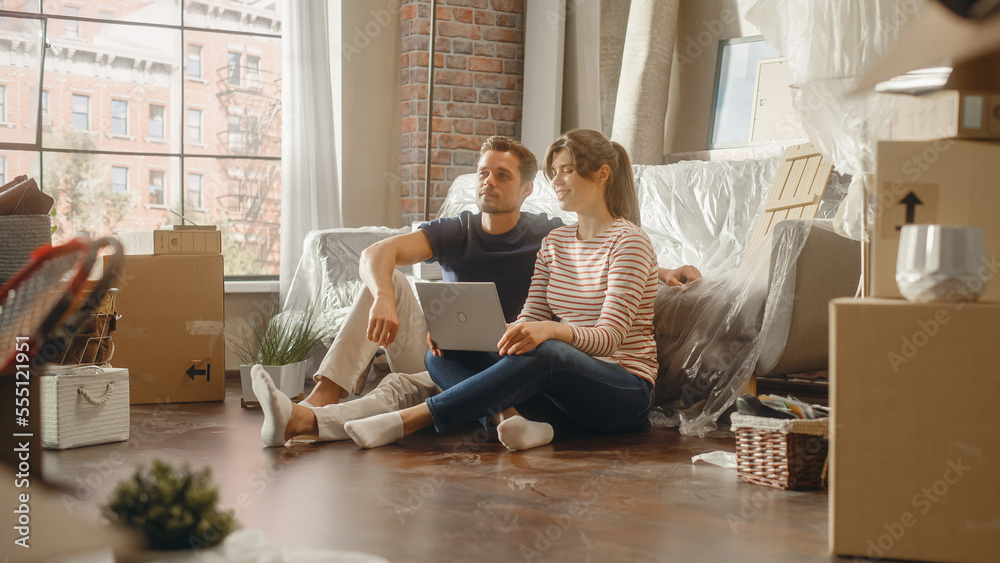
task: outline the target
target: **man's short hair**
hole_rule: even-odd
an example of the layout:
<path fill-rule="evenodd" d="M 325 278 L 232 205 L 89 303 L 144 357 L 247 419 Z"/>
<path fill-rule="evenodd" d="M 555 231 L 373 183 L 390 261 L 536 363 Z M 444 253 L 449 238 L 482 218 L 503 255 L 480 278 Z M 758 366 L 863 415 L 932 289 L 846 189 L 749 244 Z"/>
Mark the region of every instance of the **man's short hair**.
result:
<path fill-rule="evenodd" d="M 521 179 L 521 186 L 529 181 L 534 179 L 538 169 L 538 164 L 536 156 L 518 139 L 501 136 L 491 136 L 483 142 L 480 153 L 480 159 L 488 151 L 510 152 L 518 158 L 519 164 L 519 172 Z"/>

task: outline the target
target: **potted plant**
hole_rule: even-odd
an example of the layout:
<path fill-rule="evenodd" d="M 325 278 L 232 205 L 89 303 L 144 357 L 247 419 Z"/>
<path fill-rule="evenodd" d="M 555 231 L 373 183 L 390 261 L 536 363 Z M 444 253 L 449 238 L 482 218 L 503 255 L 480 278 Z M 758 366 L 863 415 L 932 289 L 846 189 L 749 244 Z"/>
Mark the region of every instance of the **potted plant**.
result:
<path fill-rule="evenodd" d="M 195 472 L 186 465 L 179 469 L 155 459 L 151 465 L 137 468 L 132 477 L 120 482 L 106 503 L 101 506 L 103 516 L 112 522 L 136 531 L 145 541 L 146 554 L 157 560 L 190 560 L 191 551 L 216 546 L 237 526 L 234 511 L 218 508 L 218 487 L 214 484 L 209 467 Z M 164 552 L 176 552 L 178 557 L 160 557 Z"/>
<path fill-rule="evenodd" d="M 303 398 L 307 361 L 316 353 L 324 348 L 324 341 L 328 332 L 324 320 L 315 307 L 309 304 L 302 310 L 285 311 L 275 314 L 263 314 L 249 320 L 240 338 L 230 339 L 232 350 L 241 363 L 240 369 L 243 394 L 242 407 L 258 401 L 253 391 L 250 371 L 253 365 L 261 364 L 271 377 L 278 389 L 294 400 Z M 277 305 L 271 305 L 270 311 L 277 309 Z"/>

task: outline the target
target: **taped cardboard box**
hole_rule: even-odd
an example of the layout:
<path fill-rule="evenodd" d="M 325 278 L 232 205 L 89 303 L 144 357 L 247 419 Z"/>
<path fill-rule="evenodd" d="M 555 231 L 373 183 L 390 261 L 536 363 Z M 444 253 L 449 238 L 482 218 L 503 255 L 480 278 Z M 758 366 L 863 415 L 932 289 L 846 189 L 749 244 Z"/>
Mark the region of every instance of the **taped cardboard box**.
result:
<path fill-rule="evenodd" d="M 1000 280 L 994 279 L 1000 271 L 1000 214 L 1000 190 L 996 187 L 1000 178 L 1000 143 L 957 140 L 937 140 L 917 142 L 885 141 L 878 144 L 875 190 L 875 222 L 872 237 L 872 280 L 871 295 L 875 297 L 901 298 L 895 279 L 900 228 L 906 224 L 938 224 L 979 226 L 984 230 L 986 257 L 979 276 L 987 288 L 980 301 L 1000 302 Z"/>
<path fill-rule="evenodd" d="M 995 480 L 1000 473 L 1000 426 L 996 422 L 996 400 L 1000 395 L 1000 304 L 959 303 L 914 304 L 899 300 L 873 299 L 835 299 L 830 306 L 831 459 L 830 472 L 830 543 L 833 554 L 876 560 L 907 560 L 959 562 L 996 561 L 1000 539 L 1000 497 Z"/>
<path fill-rule="evenodd" d="M 1000 93 L 986 91 L 946 90 L 922 96 L 897 96 L 894 102 L 890 136 L 890 140 L 931 140 L 947 138 L 986 139 L 1000 139 Z"/>
<path fill-rule="evenodd" d="M 223 257 L 219 255 L 155 255 L 151 256 L 127 256 L 117 298 L 117 309 L 120 317 L 115 338 L 114 366 L 129 368 L 131 404 L 211 401 L 221 401 L 225 398 L 224 375 L 225 349 L 223 299 Z"/>

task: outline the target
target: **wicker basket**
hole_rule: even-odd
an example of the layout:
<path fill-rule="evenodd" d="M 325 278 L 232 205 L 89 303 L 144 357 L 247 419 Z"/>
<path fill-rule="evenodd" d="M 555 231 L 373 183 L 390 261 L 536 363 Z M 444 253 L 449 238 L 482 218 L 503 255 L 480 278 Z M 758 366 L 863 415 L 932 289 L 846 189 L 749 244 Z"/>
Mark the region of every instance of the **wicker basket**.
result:
<path fill-rule="evenodd" d="M 778 419 L 732 414 L 732 429 L 736 435 L 737 449 L 738 477 L 747 482 L 787 490 L 818 489 L 825 485 L 828 445 L 828 419 L 803 420 Z"/>
<path fill-rule="evenodd" d="M 93 312 L 88 322 L 82 326 L 66 348 L 61 359 L 52 363 L 68 366 L 90 365 L 109 366 L 114 350 L 112 335 L 116 328 L 118 316 L 116 310 L 116 302 L 117 288 L 111 288 L 106 293 L 100 307 Z"/>
<path fill-rule="evenodd" d="M 19 271 L 29 261 L 31 253 L 39 247 L 51 243 L 51 218 L 47 215 L 13 215 L 11 216 L 0 216 L 0 284 L 6 281 Z"/>

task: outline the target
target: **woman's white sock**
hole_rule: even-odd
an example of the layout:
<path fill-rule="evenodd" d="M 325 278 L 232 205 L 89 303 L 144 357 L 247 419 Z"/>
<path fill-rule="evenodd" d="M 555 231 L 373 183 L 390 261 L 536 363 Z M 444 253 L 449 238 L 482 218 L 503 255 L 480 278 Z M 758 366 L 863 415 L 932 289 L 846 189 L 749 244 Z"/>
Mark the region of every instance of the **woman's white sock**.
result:
<path fill-rule="evenodd" d="M 349 436 L 362 448 L 374 448 L 392 443 L 404 437 L 402 418 L 399 413 L 395 411 L 361 419 L 347 422 L 344 427 Z"/>
<path fill-rule="evenodd" d="M 264 421 L 261 431 L 261 437 L 266 446 L 281 446 L 285 444 L 285 431 L 291 416 L 292 408 L 291 400 L 282 392 L 277 389 L 269 375 L 261 365 L 255 365 L 251 370 L 252 388 L 264 413 Z"/>
<path fill-rule="evenodd" d="M 515 415 L 502 421 L 497 427 L 499 439 L 510 451 L 525 450 L 549 444 L 553 438 L 553 429 L 551 424 L 531 421 L 519 415 Z"/>

